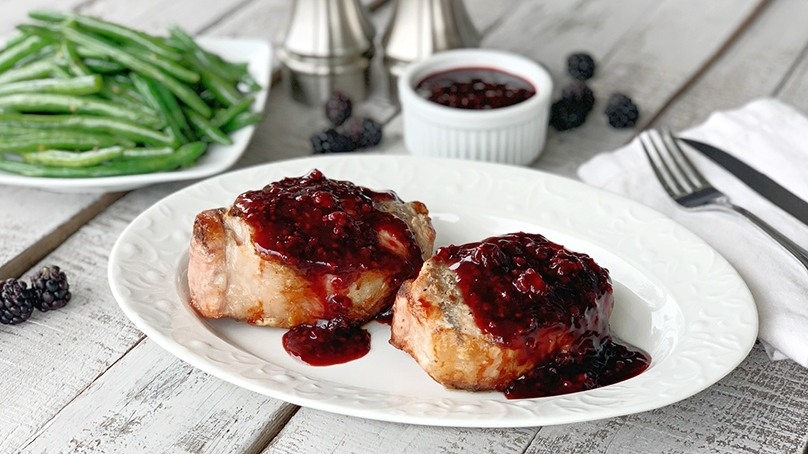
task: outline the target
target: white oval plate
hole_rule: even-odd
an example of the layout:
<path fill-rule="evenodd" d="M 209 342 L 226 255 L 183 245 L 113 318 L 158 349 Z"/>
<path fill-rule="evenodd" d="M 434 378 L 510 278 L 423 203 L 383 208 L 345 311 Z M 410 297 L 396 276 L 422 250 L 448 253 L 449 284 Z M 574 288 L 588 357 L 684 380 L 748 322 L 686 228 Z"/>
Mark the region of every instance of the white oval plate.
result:
<path fill-rule="evenodd" d="M 244 152 L 257 126 L 253 125 L 239 130 L 231 135 L 232 145 L 211 144 L 202 158 L 191 167 L 174 171 L 94 178 L 52 178 L 24 176 L 0 171 L 0 184 L 30 187 L 65 193 L 93 193 L 125 191 L 158 183 L 203 178 L 223 172 L 232 166 Z M 230 61 L 247 63 L 251 76 L 263 87 L 256 95 L 253 111 L 262 112 L 270 89 L 270 74 L 272 58 L 272 48 L 268 42 L 255 40 L 203 37 L 199 37 L 198 41 L 200 45 Z"/>
<path fill-rule="evenodd" d="M 510 427 L 561 424 L 623 415 L 653 409 L 685 399 L 721 379 L 746 357 L 756 338 L 758 320 L 754 302 L 744 282 L 722 256 L 685 228 L 659 213 L 634 202 L 567 179 L 524 168 L 469 161 L 359 154 L 308 158 L 273 163 L 217 176 L 172 194 L 142 213 L 126 228 L 112 249 L 108 271 L 110 287 L 122 310 L 149 337 L 176 356 L 210 374 L 256 392 L 302 406 L 359 417 L 425 425 L 483 427 Z M 388 345 L 389 327 L 373 322 L 368 327 L 372 334 L 371 353 L 357 361 L 330 367 L 310 367 L 291 358 L 281 347 L 282 329 L 259 327 L 230 321 L 200 319 L 189 306 L 186 278 L 188 245 L 195 214 L 205 209 L 230 205 L 238 194 L 288 176 L 299 176 L 317 167 L 328 177 L 347 180 L 376 189 L 393 189 L 405 200 L 421 200 L 429 207 L 437 233 L 437 246 L 478 240 L 488 236 L 521 230 L 540 233 L 574 250 L 585 252 L 610 270 L 615 286 L 616 307 L 610 323 L 617 336 L 646 350 L 653 357 L 650 367 L 637 377 L 606 387 L 567 395 L 508 401 L 501 393 L 450 391 L 435 383 L 408 355 Z"/>

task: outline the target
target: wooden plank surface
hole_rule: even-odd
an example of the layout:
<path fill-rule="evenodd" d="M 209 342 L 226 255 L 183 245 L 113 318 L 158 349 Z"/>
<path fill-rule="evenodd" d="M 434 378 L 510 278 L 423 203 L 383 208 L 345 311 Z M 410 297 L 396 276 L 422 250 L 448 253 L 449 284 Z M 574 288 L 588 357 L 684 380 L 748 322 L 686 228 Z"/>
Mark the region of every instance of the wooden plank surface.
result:
<path fill-rule="evenodd" d="M 57 263 L 70 270 L 75 299 L 66 310 L 36 315 L 24 327 L 0 327 L 0 378 L 0 423 L 12 429 L 0 436 L 0 452 L 447 452 L 798 452 L 805 449 L 808 423 L 806 395 L 807 371 L 790 361 L 771 363 L 759 347 L 725 380 L 692 398 L 652 412 L 584 424 L 522 429 L 466 429 L 425 427 L 365 420 L 295 407 L 230 385 L 184 364 L 143 336 L 117 308 L 106 283 L 106 257 L 119 232 L 143 209 L 187 183 L 169 183 L 131 192 L 82 228 L 42 262 Z M 578 164 L 594 154 L 624 144 L 636 131 L 612 131 L 598 112 L 610 91 L 625 90 L 639 102 L 644 118 L 658 117 L 658 123 L 682 128 L 702 120 L 712 109 L 737 106 L 757 96 L 773 95 L 808 109 L 806 48 L 807 33 L 800 20 L 808 8 L 798 0 L 781 0 L 758 12 L 761 1 L 628 0 L 618 8 L 606 1 L 543 2 L 466 0 L 467 7 L 485 36 L 484 45 L 523 53 L 548 65 L 556 78 L 557 90 L 565 83 L 564 58 L 571 50 L 589 50 L 601 64 L 591 84 L 600 98 L 586 126 L 566 133 L 551 133 L 546 152 L 534 165 L 573 177 Z M 277 41 L 289 1 L 173 2 L 159 0 L 66 2 L 37 0 L 37 7 L 74 8 L 157 32 L 172 20 L 195 32 L 228 36 L 258 36 Z M 11 212 L 22 200 L 38 209 L 0 219 L 3 247 L 0 263 L 5 263 L 98 199 L 96 195 L 58 195 L 42 191 L 1 187 L 0 210 Z M 281 89 L 273 89 L 268 102 L 269 111 L 238 167 L 310 154 L 308 136 L 325 124 L 321 112 L 292 102 Z M 356 108 L 388 122 L 380 151 L 404 154 L 400 121 L 383 92 L 377 92 Z M 691 79 L 746 19 L 755 14 L 759 17 L 717 63 L 693 84 Z M 32 3 L 15 2 L 0 24 L 8 28 Z M 391 12 L 389 6 L 373 15 L 378 27 L 383 27 Z M 693 11 L 699 11 L 699 22 L 711 27 L 694 27 Z"/>

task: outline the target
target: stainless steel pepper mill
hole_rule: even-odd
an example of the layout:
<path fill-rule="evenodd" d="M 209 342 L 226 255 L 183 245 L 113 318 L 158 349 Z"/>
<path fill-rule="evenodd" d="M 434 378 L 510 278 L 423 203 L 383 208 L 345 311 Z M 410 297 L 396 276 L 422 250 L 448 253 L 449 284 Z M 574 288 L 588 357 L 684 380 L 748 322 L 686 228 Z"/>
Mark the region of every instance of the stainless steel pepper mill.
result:
<path fill-rule="evenodd" d="M 294 99 L 313 106 L 321 106 L 336 89 L 356 100 L 363 100 L 368 94 L 370 62 L 375 50 L 373 39 L 375 31 L 370 21 L 365 7 L 357 0 L 296 0 L 293 9 L 282 47 L 279 51 L 279 58 L 283 64 L 282 71 L 285 83 Z"/>
<path fill-rule="evenodd" d="M 395 92 L 395 81 L 409 63 L 423 58 L 435 52 L 456 48 L 477 47 L 480 42 L 480 37 L 470 18 L 462 0 L 397 0 L 396 9 L 382 39 L 385 66 L 390 76 L 391 91 Z"/>

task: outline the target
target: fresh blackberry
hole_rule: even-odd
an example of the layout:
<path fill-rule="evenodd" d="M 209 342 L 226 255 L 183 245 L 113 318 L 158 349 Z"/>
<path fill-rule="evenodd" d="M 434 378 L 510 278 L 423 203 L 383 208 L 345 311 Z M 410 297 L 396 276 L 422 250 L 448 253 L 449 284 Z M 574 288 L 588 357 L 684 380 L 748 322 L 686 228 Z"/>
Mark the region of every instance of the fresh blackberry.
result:
<path fill-rule="evenodd" d="M 552 104 L 551 108 L 550 125 L 558 131 L 563 131 L 575 128 L 581 126 L 585 121 L 590 110 L 582 107 L 582 105 L 571 102 L 567 99 L 562 98 Z"/>
<path fill-rule="evenodd" d="M 627 128 L 635 126 L 639 116 L 639 110 L 635 103 L 627 96 L 621 93 L 615 93 L 610 98 L 605 109 L 605 113 L 611 126 L 615 128 Z"/>
<path fill-rule="evenodd" d="M 569 74 L 574 78 L 580 80 L 586 80 L 594 76 L 596 66 L 593 57 L 587 53 L 579 52 L 581 53 L 575 53 L 570 55 L 567 60 Z"/>
<path fill-rule="evenodd" d="M 37 296 L 34 307 L 43 312 L 61 308 L 68 304 L 72 296 L 69 290 L 69 285 L 66 274 L 57 266 L 53 265 L 51 266 L 45 266 L 36 273 L 31 279 L 31 288 Z"/>
<path fill-rule="evenodd" d="M 595 101 L 594 94 L 590 87 L 587 86 L 586 83 L 580 80 L 573 80 L 570 84 L 565 87 L 562 91 L 561 97 L 568 100 L 573 103 L 578 104 L 580 108 L 590 111 L 594 105 Z"/>
<path fill-rule="evenodd" d="M 562 90 L 561 98 L 552 104 L 551 108 L 550 125 L 558 131 L 563 131 L 581 126 L 585 122 L 586 118 L 593 107 L 595 100 L 593 92 L 583 81 L 575 80 Z"/>
<path fill-rule="evenodd" d="M 329 121 L 335 126 L 341 126 L 352 114 L 352 101 L 343 93 L 335 90 L 325 104 L 325 114 Z"/>
<path fill-rule="evenodd" d="M 311 136 L 310 139 L 314 154 L 341 153 L 354 151 L 356 147 L 355 143 L 349 138 L 335 129 L 331 128 L 319 132 Z"/>
<path fill-rule="evenodd" d="M 379 144 L 382 138 L 382 125 L 378 122 L 370 118 L 365 118 L 355 117 L 347 121 L 343 126 L 343 133 L 355 144 L 358 149 L 370 147 Z"/>
<path fill-rule="evenodd" d="M 4 324 L 15 325 L 26 321 L 32 314 L 36 298 L 36 294 L 33 290 L 28 288 L 26 282 L 10 278 L 3 281 L 0 285 L 0 323 Z"/>

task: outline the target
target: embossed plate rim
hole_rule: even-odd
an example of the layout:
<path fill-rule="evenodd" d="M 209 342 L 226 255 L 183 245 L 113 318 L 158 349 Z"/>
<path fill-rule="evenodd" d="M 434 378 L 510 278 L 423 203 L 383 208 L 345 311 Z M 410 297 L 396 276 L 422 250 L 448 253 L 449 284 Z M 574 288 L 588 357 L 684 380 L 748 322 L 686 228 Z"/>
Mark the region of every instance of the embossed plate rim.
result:
<path fill-rule="evenodd" d="M 688 230 L 662 214 L 637 203 L 572 180 L 521 167 L 448 159 L 364 154 L 345 156 L 321 156 L 278 162 L 227 173 L 199 182 L 164 198 L 137 217 L 121 234 L 111 252 L 108 269 L 110 289 L 122 310 L 139 329 L 172 354 L 206 372 L 247 389 L 302 406 L 364 418 L 425 425 L 479 427 L 519 427 L 569 423 L 619 416 L 662 407 L 693 395 L 721 379 L 746 357 L 757 337 L 757 311 L 746 284 L 723 257 Z M 369 187 L 394 189 L 405 199 L 417 197 L 433 209 L 454 210 L 461 216 L 472 211 L 490 213 L 505 220 L 551 226 L 624 261 L 652 284 L 631 289 L 650 301 L 659 300 L 674 307 L 683 322 L 672 327 L 665 325 L 663 335 L 670 349 L 655 359 L 647 372 L 624 382 L 585 392 L 536 399 L 508 400 L 498 393 L 474 393 L 440 390 L 437 395 L 418 395 L 418 390 L 397 393 L 377 390 L 358 377 L 350 384 L 319 378 L 305 366 L 296 370 L 279 366 L 281 359 L 265 360 L 223 339 L 209 323 L 198 318 L 181 296 L 181 271 L 195 214 L 201 210 L 231 203 L 238 193 L 283 177 L 302 174 L 316 167 L 332 178 L 348 179 Z M 242 325 L 244 330 L 267 329 Z"/>
<path fill-rule="evenodd" d="M 232 166 L 245 151 L 256 128 L 253 124 L 230 135 L 234 143 L 227 145 L 211 144 L 205 155 L 193 166 L 175 171 L 92 178 L 58 178 L 32 177 L 0 171 L 0 184 L 37 188 L 51 191 L 67 193 L 92 193 L 125 191 L 159 183 L 204 178 L 223 172 Z M 263 88 L 257 93 L 253 109 L 257 112 L 262 112 L 270 89 L 270 67 L 272 59 L 272 47 L 269 42 L 253 39 L 214 37 L 199 37 L 197 42 L 205 48 L 233 61 L 247 62 L 250 73 Z"/>

